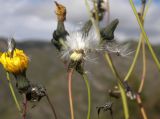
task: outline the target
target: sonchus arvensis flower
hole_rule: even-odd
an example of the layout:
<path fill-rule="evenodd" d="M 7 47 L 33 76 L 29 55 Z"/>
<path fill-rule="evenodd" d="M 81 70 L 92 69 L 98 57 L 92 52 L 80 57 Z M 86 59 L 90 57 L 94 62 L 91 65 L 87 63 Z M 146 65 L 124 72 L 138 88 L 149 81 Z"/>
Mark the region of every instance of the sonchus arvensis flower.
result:
<path fill-rule="evenodd" d="M 28 56 L 25 54 L 23 50 L 17 49 L 15 47 L 16 44 L 13 38 L 10 41 L 9 39 L 8 46 L 8 51 L 0 54 L 0 64 L 2 64 L 2 65 L 6 71 L 12 74 L 13 74 L 16 79 L 16 86 L 20 93 L 25 93 L 27 90 L 29 86 L 30 88 L 30 83 L 26 76 L 26 71 L 28 66 L 29 60 Z"/>
<path fill-rule="evenodd" d="M 27 69 L 28 65 L 29 59 L 25 53 L 24 54 L 23 50 L 15 49 L 13 52 L 13 56 L 11 56 L 11 52 L 10 51 L 2 53 L 2 55 L 0 57 L 0 62 L 3 66 L 6 71 L 14 74 L 15 75 L 19 74 L 23 72 Z"/>

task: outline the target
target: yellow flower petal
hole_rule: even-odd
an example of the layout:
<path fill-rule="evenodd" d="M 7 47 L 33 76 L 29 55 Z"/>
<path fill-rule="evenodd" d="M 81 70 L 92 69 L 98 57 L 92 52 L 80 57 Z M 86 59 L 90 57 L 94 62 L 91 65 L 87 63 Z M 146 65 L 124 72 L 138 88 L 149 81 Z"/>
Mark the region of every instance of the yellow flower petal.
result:
<path fill-rule="evenodd" d="M 6 52 L 2 54 L 1 53 L 0 62 L 1 63 L 6 71 L 16 74 L 23 72 L 26 68 L 27 70 L 29 59 L 27 56 L 23 51 L 24 50 L 15 49 L 12 57 L 10 56 L 11 54 L 10 52 Z"/>

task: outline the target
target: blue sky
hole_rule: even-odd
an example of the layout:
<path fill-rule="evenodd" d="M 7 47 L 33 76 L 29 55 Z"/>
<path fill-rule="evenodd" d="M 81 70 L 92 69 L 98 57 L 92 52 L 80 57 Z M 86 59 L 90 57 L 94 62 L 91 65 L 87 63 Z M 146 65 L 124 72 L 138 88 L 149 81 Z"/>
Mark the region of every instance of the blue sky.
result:
<path fill-rule="evenodd" d="M 39 40 L 44 39 L 48 41 L 51 39 L 53 30 L 56 28 L 56 18 L 54 12 L 54 0 L 0 0 L 0 9 L 1 7 L 0 16 L 0 36 L 6 37 L 10 37 L 12 36 L 16 38 L 17 40 L 22 41 L 22 40 L 30 38 Z M 120 22 L 120 23 L 117 30 L 116 31 L 116 38 L 121 41 L 132 38 L 138 38 L 140 30 L 134 15 L 133 14 L 132 10 L 129 4 L 129 0 L 110 0 L 111 15 L 111 19 L 119 18 Z M 88 15 L 85 7 L 84 0 L 58 0 L 59 2 L 64 4 L 67 8 L 68 13 L 67 14 L 67 20 L 65 24 L 68 30 L 71 31 L 76 30 L 76 29 L 81 27 L 86 20 L 88 19 Z M 145 27 L 147 33 L 152 42 L 155 43 L 159 42 L 160 32 L 160 13 L 159 15 L 160 7 L 160 0 L 153 0 L 146 18 Z M 137 6 L 137 8 L 139 8 L 138 1 L 140 0 L 134 0 Z"/>

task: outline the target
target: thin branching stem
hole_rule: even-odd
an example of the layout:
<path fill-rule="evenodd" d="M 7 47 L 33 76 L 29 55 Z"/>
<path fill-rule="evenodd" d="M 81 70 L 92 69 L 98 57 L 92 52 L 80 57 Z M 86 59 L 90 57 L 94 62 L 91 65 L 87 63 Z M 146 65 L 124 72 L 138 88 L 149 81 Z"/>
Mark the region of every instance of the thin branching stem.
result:
<path fill-rule="evenodd" d="M 106 51 L 105 56 L 106 60 L 109 64 L 110 68 L 111 68 L 112 72 L 116 78 L 118 82 L 118 85 L 122 99 L 123 108 L 124 112 L 125 119 L 129 119 L 129 112 L 127 100 L 125 92 L 124 88 L 125 89 L 123 86 L 124 86 L 123 83 L 123 82 L 120 77 L 112 61 L 112 59 L 110 55 L 110 53 L 109 55 Z M 107 2 L 108 17 L 108 21 L 107 19 L 108 25 L 110 21 L 110 7 L 109 0 Z"/>
<path fill-rule="evenodd" d="M 143 37 L 142 44 L 142 52 L 143 66 L 141 78 L 141 81 L 140 86 L 138 90 L 139 95 L 142 91 L 142 90 L 144 83 L 146 75 L 146 59 L 145 46 L 145 41 Z M 142 20 L 141 21 L 144 26 L 144 17 L 143 19 L 146 4 L 146 0 L 144 3 L 142 0 L 142 5 L 140 13 L 142 14 L 140 14 L 142 18 Z"/>
<path fill-rule="evenodd" d="M 107 60 L 113 73 L 118 81 L 118 85 L 121 93 L 123 106 L 124 110 L 125 119 L 129 119 L 129 113 L 127 101 L 124 88 L 123 89 L 123 85 L 122 82 L 118 76 L 118 74 L 112 62 L 112 60 L 109 54 L 107 53 L 106 52 L 105 57 L 107 59 L 106 62 Z M 93 17 L 92 18 L 92 13 L 90 12 L 90 8 L 88 3 L 87 0 L 85 0 L 86 7 L 88 12 L 93 25 L 96 30 L 97 34 L 101 40 L 101 38 L 99 28 L 95 23 Z"/>
<path fill-rule="evenodd" d="M 96 22 L 99 23 L 99 19 L 98 12 L 99 12 L 97 7 L 96 4 L 97 1 L 93 0 L 91 1 L 93 1 L 94 11 L 95 9 L 95 14 Z"/>
<path fill-rule="evenodd" d="M 54 106 L 51 101 L 49 97 L 48 93 L 46 93 L 46 97 L 49 104 L 54 115 L 55 119 L 57 119 L 57 116 Z"/>
<path fill-rule="evenodd" d="M 107 9 L 108 15 L 107 19 L 108 19 L 107 21 L 109 24 L 110 20 L 110 2 L 111 1 L 107 0 Z"/>
<path fill-rule="evenodd" d="M 143 63 L 143 69 L 142 73 L 140 86 L 138 90 L 138 93 L 141 93 L 144 85 L 144 82 L 146 78 L 146 55 L 145 51 L 146 53 L 145 48 L 145 43 L 143 39 L 142 44 L 142 49 Z"/>
<path fill-rule="evenodd" d="M 95 29 L 99 39 L 100 37 L 101 39 L 99 28 L 97 23 L 96 25 L 96 23 L 93 17 L 92 18 L 92 13 L 91 13 L 89 4 L 87 0 L 85 0 L 85 3 L 87 10 L 88 13 L 91 21 L 92 21 L 92 24 L 94 28 Z M 97 14 L 97 16 L 98 16 L 98 15 Z"/>
<path fill-rule="evenodd" d="M 72 89 L 72 77 L 74 69 L 70 69 L 68 72 L 68 86 L 69 96 L 70 110 L 71 115 L 71 119 L 74 119 L 74 115 L 73 104 Z"/>
<path fill-rule="evenodd" d="M 140 86 L 138 90 L 138 93 L 136 97 L 137 102 L 139 105 L 141 114 L 143 118 L 144 119 L 148 119 L 147 116 L 147 115 L 143 106 L 142 103 L 140 95 L 142 91 L 144 84 L 144 82 L 146 78 L 146 58 L 145 45 L 145 41 L 143 37 L 142 40 L 143 38 L 142 43 L 142 54 L 143 64 L 143 68 L 141 77 L 141 81 Z M 146 12 L 144 12 L 145 10 L 145 3 L 147 2 L 142 2 L 142 6 L 141 10 L 140 14 L 141 12 L 141 19 L 142 17 L 141 22 L 144 26 L 144 20 L 145 16 L 143 16 L 147 14 L 145 14 L 148 10 L 149 6 L 147 4 Z"/>
<path fill-rule="evenodd" d="M 144 83 L 146 76 L 146 59 L 145 46 L 145 40 L 143 39 L 142 43 L 142 47 L 143 61 L 143 72 L 142 73 L 140 86 L 138 90 L 139 95 L 142 91 L 144 84 Z M 152 2 L 152 0 L 149 0 L 147 5 L 145 9 L 145 11 L 143 15 L 143 19 L 144 19 L 148 10 L 150 5 Z"/>
<path fill-rule="evenodd" d="M 22 113 L 22 111 L 16 96 L 11 82 L 10 77 L 8 72 L 6 72 L 6 75 L 8 82 L 11 93 L 14 100 L 17 108 L 20 113 Z"/>
<path fill-rule="evenodd" d="M 144 39 L 143 35 L 141 32 L 139 39 L 138 46 L 137 46 L 135 55 L 131 65 L 129 69 L 127 74 L 126 75 L 124 79 L 124 81 L 127 81 L 129 78 L 136 64 L 138 56 L 140 51 L 141 45 Z M 147 13 L 152 0 L 150 0 L 146 7 L 145 11 L 143 7 L 141 11 L 142 17 L 141 16 L 142 19 L 140 20 L 144 20 L 145 17 Z"/>
<path fill-rule="evenodd" d="M 27 103 L 26 94 L 23 94 L 23 119 L 26 119 L 27 107 Z"/>
<path fill-rule="evenodd" d="M 142 104 L 141 98 L 139 94 L 137 94 L 136 98 L 137 102 L 139 105 L 140 109 L 143 119 L 148 119 L 146 113 Z"/>
<path fill-rule="evenodd" d="M 152 2 L 152 0 L 148 0 L 148 2 L 146 6 L 145 11 L 143 17 L 143 19 L 146 17 L 147 13 Z"/>
<path fill-rule="evenodd" d="M 128 0 L 130 1 L 130 4 L 134 13 L 134 15 L 135 15 L 141 30 L 143 36 L 148 46 L 149 50 L 150 51 L 153 58 L 159 71 L 160 71 L 160 63 L 152 47 L 147 35 L 144 29 L 143 24 L 142 24 L 137 12 L 137 11 L 134 4 L 132 0 Z"/>
<path fill-rule="evenodd" d="M 136 47 L 136 52 L 131 65 L 129 69 L 127 74 L 126 75 L 124 79 L 124 81 L 127 81 L 129 78 L 136 64 L 137 59 L 140 51 L 141 45 L 142 39 L 143 41 L 143 36 L 141 34 L 140 37 L 137 48 Z"/>
<path fill-rule="evenodd" d="M 105 53 L 106 62 L 107 60 L 108 62 L 110 67 L 112 71 L 112 72 L 116 78 L 118 82 L 118 86 L 121 94 L 123 106 L 125 119 L 129 119 L 129 112 L 127 100 L 124 88 L 122 86 L 124 85 L 120 83 L 122 83 L 119 75 L 118 72 L 117 72 L 115 67 L 109 54 L 108 56 L 108 53 Z"/>
<path fill-rule="evenodd" d="M 87 74 L 85 73 L 82 75 L 85 82 L 87 88 L 88 98 L 88 108 L 87 119 L 90 119 L 91 107 L 91 95 L 90 86 L 88 80 Z"/>

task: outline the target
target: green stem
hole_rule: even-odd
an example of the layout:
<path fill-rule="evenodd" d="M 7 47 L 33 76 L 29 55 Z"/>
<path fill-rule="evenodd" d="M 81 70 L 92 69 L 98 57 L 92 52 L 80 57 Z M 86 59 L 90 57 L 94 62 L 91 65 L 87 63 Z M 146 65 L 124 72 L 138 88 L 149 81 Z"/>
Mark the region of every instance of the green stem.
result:
<path fill-rule="evenodd" d="M 137 46 L 135 55 L 132 63 L 129 69 L 127 74 L 126 75 L 124 79 L 124 81 L 127 81 L 129 78 L 134 68 L 139 54 L 141 45 L 143 41 L 144 38 L 142 33 L 141 32 L 139 39 L 138 46 Z M 150 5 L 152 1 L 153 0 L 150 0 L 146 7 L 145 11 L 141 11 L 145 13 L 142 13 L 143 19 L 141 19 L 144 20 L 144 19 L 148 11 Z M 142 21 L 142 25 L 143 23 L 145 21 L 143 21 Z"/>
<path fill-rule="evenodd" d="M 124 81 L 127 81 L 129 78 L 135 66 L 138 56 L 140 51 L 141 45 L 143 38 L 142 34 L 141 33 L 140 37 L 137 48 L 136 47 L 136 52 L 132 63 L 129 69 L 127 74 L 126 75 L 124 79 Z"/>
<path fill-rule="evenodd" d="M 126 95 L 124 88 L 119 84 L 121 83 L 118 83 L 118 85 L 121 95 L 123 107 L 124 111 L 125 119 L 129 119 L 129 112 L 127 100 Z"/>
<path fill-rule="evenodd" d="M 124 88 L 122 87 L 123 85 L 119 75 L 118 72 L 117 72 L 115 67 L 109 54 L 107 53 L 105 53 L 105 57 L 107 62 L 108 62 L 110 67 L 112 71 L 112 72 L 118 81 L 118 86 L 121 94 L 123 106 L 125 119 L 129 119 L 129 111 L 128 107 L 127 100 Z"/>
<path fill-rule="evenodd" d="M 155 62 L 157 67 L 158 67 L 158 68 L 160 72 L 160 64 L 158 59 L 152 47 L 150 42 L 149 41 L 148 37 L 145 31 L 140 19 L 137 13 L 136 9 L 132 0 L 128 0 L 130 1 L 130 4 L 134 13 L 134 15 L 135 15 L 139 25 L 144 38 L 147 44 L 153 58 Z"/>
<path fill-rule="evenodd" d="M 94 11 L 95 9 L 95 14 L 96 22 L 99 23 L 99 22 L 98 9 L 97 10 L 96 1 L 95 0 L 91 0 L 93 1 Z"/>
<path fill-rule="evenodd" d="M 142 91 L 142 87 L 143 88 L 146 75 L 146 54 L 145 41 L 143 37 L 142 44 L 142 51 L 143 65 L 142 73 L 141 77 L 141 81 L 138 91 L 139 95 Z M 150 4 L 150 0 L 148 4 L 147 5 L 146 10 L 145 8 L 145 3 L 142 2 L 142 9 L 141 7 L 142 11 L 141 9 L 141 15 L 143 18 L 141 22 L 144 24 L 144 19 L 148 10 Z M 144 12 L 145 11 L 147 12 Z"/>
<path fill-rule="evenodd" d="M 125 119 L 129 119 L 129 113 L 127 101 L 126 97 L 125 92 L 122 86 L 123 86 L 122 81 L 121 81 L 119 76 L 118 73 L 117 73 L 115 68 L 109 55 L 108 54 L 107 52 L 105 55 L 105 56 L 108 62 L 113 73 L 118 81 L 118 85 L 121 92 L 121 94 L 123 105 L 124 111 Z M 88 12 L 93 25 L 96 31 L 98 36 L 100 37 L 98 38 L 101 38 L 99 29 L 95 23 L 93 17 L 92 19 L 92 14 L 91 14 L 89 5 L 87 1 L 88 0 L 85 0 L 86 7 Z"/>
<path fill-rule="evenodd" d="M 98 38 L 102 38 L 100 36 L 100 32 L 98 26 L 98 24 L 96 24 L 94 18 L 92 17 L 92 13 L 91 13 L 89 4 L 87 0 L 85 0 L 85 4 L 89 15 L 90 17 L 91 22 L 92 20 L 92 24 L 95 29 L 98 36 Z"/>
<path fill-rule="evenodd" d="M 152 0 L 149 0 L 146 7 L 143 17 L 143 20 L 145 18 L 148 11 L 150 4 L 151 6 Z"/>
<path fill-rule="evenodd" d="M 90 92 L 90 86 L 88 82 L 88 78 L 86 73 L 85 73 L 82 75 L 85 82 L 87 88 L 88 98 L 88 108 L 87 119 L 90 119 L 91 107 L 91 92 L 90 94 L 91 90 Z"/>
<path fill-rule="evenodd" d="M 20 113 L 22 113 L 22 112 L 21 108 L 19 104 L 16 96 L 12 85 L 11 82 L 10 77 L 8 72 L 6 72 L 6 75 L 8 82 L 11 93 L 14 100 L 17 108 Z"/>

